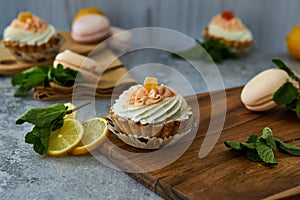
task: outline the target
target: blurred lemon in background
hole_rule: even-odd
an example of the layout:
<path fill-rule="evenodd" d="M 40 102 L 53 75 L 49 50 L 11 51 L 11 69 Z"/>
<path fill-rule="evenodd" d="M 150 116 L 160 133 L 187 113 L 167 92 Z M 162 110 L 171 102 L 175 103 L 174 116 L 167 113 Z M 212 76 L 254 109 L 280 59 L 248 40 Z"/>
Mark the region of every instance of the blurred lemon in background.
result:
<path fill-rule="evenodd" d="M 300 59 L 300 25 L 297 25 L 291 30 L 286 39 L 286 45 L 290 54 L 294 57 L 298 59 Z"/>

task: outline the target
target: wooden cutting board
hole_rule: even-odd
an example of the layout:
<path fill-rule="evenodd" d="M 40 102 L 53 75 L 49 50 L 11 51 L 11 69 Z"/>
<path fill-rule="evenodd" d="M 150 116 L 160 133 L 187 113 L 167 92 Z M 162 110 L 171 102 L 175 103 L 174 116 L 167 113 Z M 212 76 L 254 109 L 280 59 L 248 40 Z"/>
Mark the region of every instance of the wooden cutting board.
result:
<path fill-rule="evenodd" d="M 42 62 L 33 63 L 20 61 L 15 58 L 8 50 L 4 48 L 3 44 L 1 44 L 0 47 L 0 75 L 10 75 L 18 73 L 29 68 L 33 66 L 42 65 L 52 65 L 53 61 L 53 60 Z M 97 47 L 97 50 L 102 50 L 100 49 L 105 48 L 105 44 L 104 43 L 98 44 L 100 43 L 92 43 L 88 44 L 78 43 L 74 41 L 71 37 L 71 36 L 70 32 L 63 31 L 59 32 L 59 33 L 63 35 L 65 39 L 65 42 L 61 48 L 61 51 L 68 49 L 83 55 L 88 55 L 93 49 Z"/>
<path fill-rule="evenodd" d="M 277 108 L 271 112 L 257 113 L 251 112 L 245 109 L 240 101 L 240 96 L 241 88 L 227 89 L 227 114 L 224 128 L 218 141 L 211 152 L 206 157 L 201 159 L 197 156 L 210 122 L 210 111 L 211 107 L 210 96 L 208 93 L 198 95 L 199 107 L 201 112 L 199 127 L 195 138 L 192 143 L 182 156 L 174 162 L 163 168 L 150 172 L 142 172 L 145 168 L 150 169 L 164 161 L 163 153 L 152 157 L 147 156 L 149 152 L 156 152 L 133 148 L 125 144 L 112 134 L 108 136 L 109 142 L 105 142 L 98 150 L 123 171 L 130 169 L 140 170 L 142 173 L 129 173 L 129 175 L 154 192 L 166 199 L 261 199 L 275 195 L 288 196 L 295 199 L 300 198 L 300 157 L 295 157 L 276 151 L 275 155 L 278 165 L 274 166 L 268 166 L 262 163 L 255 163 L 225 147 L 223 141 L 244 141 L 252 134 L 261 134 L 263 127 L 270 127 L 273 131 L 274 135 L 279 138 L 288 143 L 300 146 L 300 121 L 293 112 L 287 111 L 283 108 Z M 165 151 L 176 152 L 176 146 L 183 142 L 188 142 L 183 139 Z M 198 106 L 198 102 L 189 102 L 192 107 Z M 135 153 L 128 155 L 128 152 Z"/>

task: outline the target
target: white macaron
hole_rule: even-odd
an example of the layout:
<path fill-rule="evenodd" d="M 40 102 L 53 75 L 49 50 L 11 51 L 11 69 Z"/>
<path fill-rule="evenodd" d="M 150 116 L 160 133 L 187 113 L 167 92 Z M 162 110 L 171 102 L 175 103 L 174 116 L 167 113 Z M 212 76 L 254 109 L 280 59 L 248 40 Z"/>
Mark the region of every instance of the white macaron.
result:
<path fill-rule="evenodd" d="M 277 104 L 273 101 L 273 94 L 286 82 L 291 81 L 288 74 L 283 70 L 275 68 L 273 69 L 269 69 L 262 72 L 258 74 L 254 77 L 246 84 L 241 93 L 241 100 L 244 105 L 248 109 L 252 111 L 266 111 L 276 107 Z"/>

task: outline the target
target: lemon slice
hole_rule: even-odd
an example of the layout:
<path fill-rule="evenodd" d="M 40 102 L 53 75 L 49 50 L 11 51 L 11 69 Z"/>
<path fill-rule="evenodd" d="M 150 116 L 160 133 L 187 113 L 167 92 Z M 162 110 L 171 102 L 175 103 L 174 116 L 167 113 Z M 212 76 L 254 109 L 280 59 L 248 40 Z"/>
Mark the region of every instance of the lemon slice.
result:
<path fill-rule="evenodd" d="M 77 119 L 77 111 L 75 111 L 69 114 L 65 115 L 64 119 L 70 118 Z M 63 104 L 68 107 L 68 110 L 72 110 L 72 109 L 76 108 L 76 106 L 70 102 L 65 103 Z"/>
<path fill-rule="evenodd" d="M 84 154 L 90 151 L 91 151 L 101 145 L 104 141 L 108 133 L 107 122 L 104 118 L 96 117 L 83 122 L 84 132 L 84 134 L 79 145 L 72 149 L 70 153 L 74 155 L 79 155 Z"/>
<path fill-rule="evenodd" d="M 48 150 L 48 155 L 53 156 L 61 156 L 65 155 L 74 147 L 79 143 L 83 136 L 84 130 L 82 123 L 76 119 L 69 118 L 64 120 L 64 124 L 61 128 L 54 131 L 50 133 L 49 145 Z"/>

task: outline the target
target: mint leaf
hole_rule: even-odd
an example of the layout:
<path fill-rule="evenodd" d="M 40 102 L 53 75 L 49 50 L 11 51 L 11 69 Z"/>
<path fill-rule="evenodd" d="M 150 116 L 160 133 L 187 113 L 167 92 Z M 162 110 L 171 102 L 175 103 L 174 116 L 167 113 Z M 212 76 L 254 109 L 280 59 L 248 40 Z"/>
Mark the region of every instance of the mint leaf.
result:
<path fill-rule="evenodd" d="M 175 53 L 172 54 L 173 57 L 181 59 L 204 59 L 202 58 L 206 55 L 204 52 L 205 49 L 214 62 L 219 63 L 223 62 L 226 59 L 234 59 L 238 58 L 238 54 L 232 51 L 228 48 L 226 46 L 224 43 L 214 40 L 207 40 L 203 42 L 196 40 L 198 44 L 195 46 L 189 49 Z"/>
<path fill-rule="evenodd" d="M 248 149 L 256 149 L 256 147 L 255 143 L 249 143 L 245 142 L 247 143 L 241 143 L 242 146 Z"/>
<path fill-rule="evenodd" d="M 297 99 L 298 91 L 298 89 L 290 82 L 286 82 L 274 93 L 273 97 L 273 101 L 276 103 L 281 105 L 293 103 L 292 102 Z"/>
<path fill-rule="evenodd" d="M 36 126 L 35 126 L 32 131 L 26 134 L 25 138 L 25 142 L 31 144 L 33 144 L 33 147 L 36 152 L 40 154 L 46 154 L 49 144 L 49 140 L 51 131 L 49 128 L 49 127 L 44 128 L 40 128 Z"/>
<path fill-rule="evenodd" d="M 46 154 L 48 149 L 49 144 L 50 132 L 63 127 L 64 117 L 67 113 L 67 107 L 63 104 L 58 103 L 56 104 L 42 108 L 34 108 L 26 112 L 18 119 L 17 118 L 16 124 L 22 124 L 26 121 L 35 125 L 31 132 L 27 133 L 25 137 L 25 142 L 33 145 L 34 150 L 40 154 Z"/>
<path fill-rule="evenodd" d="M 298 101 L 296 105 L 296 114 L 299 119 L 300 117 L 300 101 Z"/>
<path fill-rule="evenodd" d="M 262 162 L 263 161 L 258 154 L 256 150 L 250 149 L 252 150 L 248 150 L 246 154 L 247 157 L 254 162 Z"/>
<path fill-rule="evenodd" d="M 256 149 L 259 156 L 262 160 L 264 162 L 268 164 L 275 165 L 273 164 L 277 164 L 272 148 L 267 145 L 261 138 L 258 138 L 256 142 Z"/>
<path fill-rule="evenodd" d="M 285 105 L 286 107 L 286 109 L 291 110 L 296 108 L 298 101 L 296 98 L 294 101 L 290 103 Z"/>
<path fill-rule="evenodd" d="M 278 149 L 287 153 L 291 155 L 298 156 L 300 156 L 300 147 L 299 147 L 285 143 L 279 139 L 277 138 L 276 137 L 276 142 Z"/>
<path fill-rule="evenodd" d="M 20 88 L 17 89 L 14 95 L 15 96 L 20 96 L 26 93 L 32 89 L 34 87 L 38 85 L 43 85 L 43 84 L 45 81 L 47 76 L 44 74 L 34 74 L 29 77 L 30 78 L 24 79 L 24 80 L 20 87 Z"/>
<path fill-rule="evenodd" d="M 51 68 L 48 73 L 48 76 L 49 82 L 53 81 L 58 84 L 64 86 L 73 86 L 76 79 L 77 79 L 78 82 L 83 82 L 84 80 L 83 76 L 77 71 L 73 70 L 69 68 L 64 68 L 63 65 L 59 64 L 58 64 L 56 68 Z"/>
<path fill-rule="evenodd" d="M 240 145 L 242 144 L 238 142 L 237 142 L 228 141 L 224 142 L 225 146 L 232 149 L 237 150 L 241 150 L 244 148 Z"/>
<path fill-rule="evenodd" d="M 257 135 L 251 135 L 247 138 L 249 139 L 245 142 L 248 143 L 255 143 L 258 137 Z"/>
<path fill-rule="evenodd" d="M 199 44 L 197 44 L 197 45 L 189 49 L 175 53 L 172 54 L 173 57 L 179 59 L 201 59 L 205 54 L 203 47 Z"/>
<path fill-rule="evenodd" d="M 278 59 L 273 59 L 272 61 L 278 68 L 283 70 L 287 72 L 290 77 L 294 80 L 299 82 L 300 81 L 299 77 L 296 76 L 292 70 L 289 67 L 288 68 L 284 62 Z"/>
<path fill-rule="evenodd" d="M 277 150 L 276 142 L 275 141 L 275 137 L 274 137 L 271 129 L 267 127 L 263 129 L 263 132 L 261 138 L 263 138 L 266 142 L 268 146 L 274 150 Z"/>
<path fill-rule="evenodd" d="M 24 122 L 28 122 L 33 124 L 39 127 L 49 127 L 53 122 L 61 120 L 65 115 L 67 111 L 66 105 L 59 103 L 46 107 L 42 108 L 35 108 L 31 109 L 23 114 L 18 120 L 17 118 L 16 124 L 23 124 Z"/>
<path fill-rule="evenodd" d="M 49 68 L 50 67 L 44 66 L 37 66 L 28 69 L 19 74 L 16 74 L 16 75 L 12 77 L 11 82 L 13 86 L 20 85 L 20 88 L 15 92 L 14 96 L 20 96 L 26 93 L 34 87 L 38 85 L 44 85 L 45 82 L 47 78 L 47 72 Z"/>
<path fill-rule="evenodd" d="M 239 151 L 246 155 L 249 159 L 255 162 L 259 162 L 261 161 L 267 164 L 274 165 L 278 164 L 277 163 L 274 155 L 273 150 L 279 150 L 288 154 L 296 156 L 300 156 L 300 147 L 292 145 L 285 143 L 279 139 L 274 136 L 271 129 L 267 127 L 266 126 L 263 130 L 263 131 L 261 136 L 251 135 L 250 135 L 248 139 L 245 143 L 235 142 L 230 141 L 228 142 L 225 141 L 224 143 L 226 147 Z"/>
<path fill-rule="evenodd" d="M 214 62 L 219 63 L 223 62 L 223 60 L 228 59 L 237 59 L 239 55 L 233 52 L 228 48 L 226 46 L 224 43 L 214 40 L 206 40 L 205 42 L 201 43 L 200 43 L 205 50 L 206 50 L 211 57 Z"/>
<path fill-rule="evenodd" d="M 78 82 L 82 82 L 84 81 L 83 77 L 80 72 L 73 70 L 69 68 L 64 68 L 60 63 L 57 67 L 57 68 L 45 66 L 36 66 L 22 72 L 12 77 L 11 82 L 12 85 L 15 86 L 19 85 L 20 86 L 17 90 L 14 95 L 16 96 L 20 96 L 26 93 L 36 86 L 48 86 L 50 82 L 54 82 L 60 85 L 65 86 L 70 86 L 74 85 L 76 78 Z"/>
<path fill-rule="evenodd" d="M 47 74 L 49 67 L 47 66 L 35 66 L 23 71 L 22 73 L 17 74 L 12 77 L 11 82 L 13 86 L 19 85 L 23 83 L 23 80 L 31 76 L 31 75 L 38 74 Z"/>
<path fill-rule="evenodd" d="M 89 102 L 84 103 L 71 110 L 67 110 L 68 107 L 63 104 L 59 103 L 47 107 L 41 108 L 33 108 L 26 112 L 19 118 L 16 120 L 16 124 L 23 124 L 24 122 L 28 122 L 34 125 L 32 131 L 27 133 L 25 137 L 25 142 L 33 145 L 35 151 L 40 154 L 46 154 L 48 149 L 49 144 L 49 140 L 51 131 L 57 130 L 63 126 L 64 122 L 64 116 L 89 104 L 90 104 L 90 100 Z"/>

